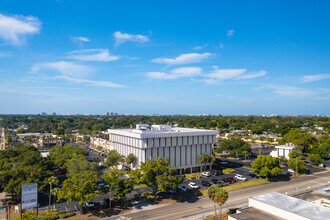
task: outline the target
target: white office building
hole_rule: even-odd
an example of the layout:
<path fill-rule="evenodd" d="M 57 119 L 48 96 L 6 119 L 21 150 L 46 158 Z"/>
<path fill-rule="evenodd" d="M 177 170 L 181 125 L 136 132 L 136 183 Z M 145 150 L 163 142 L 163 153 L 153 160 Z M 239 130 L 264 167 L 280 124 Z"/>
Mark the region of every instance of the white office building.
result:
<path fill-rule="evenodd" d="M 272 157 L 279 157 L 283 156 L 287 159 L 289 159 L 289 153 L 290 153 L 295 150 L 299 150 L 300 151 L 297 147 L 291 144 L 288 144 L 284 145 L 276 146 L 274 151 L 271 151 L 270 154 Z"/>
<path fill-rule="evenodd" d="M 213 145 L 216 141 L 216 136 L 220 133 L 215 130 L 194 129 L 174 127 L 167 125 L 156 125 L 138 124 L 135 129 L 108 129 L 110 144 L 110 148 L 114 149 L 124 156 L 126 156 L 132 153 L 137 157 L 137 160 L 133 167 L 138 166 L 141 162 L 145 162 L 149 160 L 153 160 L 159 157 L 162 158 L 168 158 L 172 168 L 182 171 L 184 169 L 189 172 L 196 170 L 200 171 L 201 164 L 198 163 L 199 156 L 206 153 L 208 154 L 212 154 Z"/>

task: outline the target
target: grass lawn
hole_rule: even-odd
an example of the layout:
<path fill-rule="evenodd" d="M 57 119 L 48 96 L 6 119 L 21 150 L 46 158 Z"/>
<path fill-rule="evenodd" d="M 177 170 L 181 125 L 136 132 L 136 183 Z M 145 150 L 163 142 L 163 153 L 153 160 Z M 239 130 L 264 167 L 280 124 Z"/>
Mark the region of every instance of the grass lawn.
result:
<path fill-rule="evenodd" d="M 222 187 L 224 189 L 227 191 L 238 189 L 239 189 L 243 188 L 257 185 L 262 184 L 270 182 L 269 181 L 265 179 L 254 179 L 256 180 L 252 180 L 245 182 L 240 182 L 235 184 Z M 206 189 L 201 191 L 203 195 L 203 196 L 207 196 L 207 192 L 208 190 Z"/>

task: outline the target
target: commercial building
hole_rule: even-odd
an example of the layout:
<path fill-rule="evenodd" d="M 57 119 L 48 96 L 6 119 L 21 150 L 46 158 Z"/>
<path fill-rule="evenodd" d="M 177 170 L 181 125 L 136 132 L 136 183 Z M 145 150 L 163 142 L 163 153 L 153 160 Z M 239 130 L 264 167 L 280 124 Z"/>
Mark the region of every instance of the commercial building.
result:
<path fill-rule="evenodd" d="M 6 146 L 6 143 L 5 132 L 4 128 L 1 128 L 0 126 L 0 150 L 5 150 Z"/>
<path fill-rule="evenodd" d="M 275 192 L 268 193 L 256 196 L 250 197 L 248 201 L 249 207 L 243 209 L 237 210 L 237 213 L 229 216 L 227 220 L 265 219 L 270 220 L 274 219 L 303 220 L 311 219 L 320 220 L 329 219 L 330 213 L 330 209 L 323 206 L 319 205 L 296 198 L 279 193 Z"/>
<path fill-rule="evenodd" d="M 93 147 L 100 147 L 105 151 L 109 149 L 110 149 L 110 144 L 108 140 L 100 138 L 95 137 L 91 137 L 90 140 L 90 146 Z"/>
<path fill-rule="evenodd" d="M 299 150 L 298 148 L 290 144 L 286 144 L 288 145 L 284 145 L 276 146 L 274 151 L 271 151 L 270 155 L 273 157 L 279 157 L 283 156 L 288 159 L 289 159 L 289 153 L 290 153 L 294 150 Z"/>
<path fill-rule="evenodd" d="M 192 172 L 200 170 L 201 166 L 198 162 L 199 156 L 206 153 L 208 154 L 212 154 L 212 147 L 216 141 L 216 137 L 220 132 L 215 130 L 194 129 L 174 127 L 167 125 L 159 125 L 137 124 L 135 129 L 108 129 L 110 144 L 110 148 L 114 149 L 124 156 L 126 156 L 132 153 L 137 157 L 137 160 L 133 167 L 137 166 L 142 162 L 146 162 L 149 160 L 153 160 L 157 158 L 168 158 L 173 169 L 177 169 L 180 173 L 183 171 Z"/>

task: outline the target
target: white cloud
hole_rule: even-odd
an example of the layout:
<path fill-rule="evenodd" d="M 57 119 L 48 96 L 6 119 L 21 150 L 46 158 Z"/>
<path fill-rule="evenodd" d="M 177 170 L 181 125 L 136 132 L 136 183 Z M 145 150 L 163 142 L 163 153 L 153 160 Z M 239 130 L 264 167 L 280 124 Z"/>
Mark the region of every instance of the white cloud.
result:
<path fill-rule="evenodd" d="M 318 81 L 323 80 L 330 79 L 330 74 L 319 74 L 315 75 L 303 76 L 303 77 L 301 82 L 304 83 Z"/>
<path fill-rule="evenodd" d="M 171 71 L 169 72 L 171 73 L 157 72 L 148 72 L 146 75 L 147 77 L 155 79 L 176 79 L 186 77 L 190 77 L 199 75 L 202 73 L 202 69 L 198 67 L 184 67 L 182 68 L 178 68 Z"/>
<path fill-rule="evenodd" d="M 219 48 L 224 48 L 224 44 L 222 43 L 220 43 L 219 46 Z"/>
<path fill-rule="evenodd" d="M 227 35 L 229 37 L 234 35 L 235 30 L 231 29 L 232 30 L 228 30 Z"/>
<path fill-rule="evenodd" d="M 203 49 L 203 46 L 196 46 L 192 49 L 195 50 L 199 50 Z"/>
<path fill-rule="evenodd" d="M 0 38 L 2 39 L 6 42 L 12 45 L 19 46 L 25 43 L 26 36 L 29 35 L 33 35 L 39 33 L 41 26 L 42 23 L 38 20 L 38 18 L 31 16 L 21 16 L 23 15 L 8 16 L 1 14 L 0 15 Z"/>
<path fill-rule="evenodd" d="M 65 75 L 73 77 L 83 77 L 94 71 L 94 69 L 89 66 L 85 65 L 78 64 L 70 62 L 63 61 L 59 61 L 57 62 L 41 63 L 34 65 L 31 69 L 31 73 L 42 73 L 42 71 L 48 70 L 58 72 L 62 74 L 63 75 Z"/>
<path fill-rule="evenodd" d="M 240 80 L 245 79 L 250 79 L 264 76 L 268 73 L 264 70 L 258 70 L 260 71 L 253 72 L 249 74 L 242 75 L 238 77 L 236 78 Z"/>
<path fill-rule="evenodd" d="M 265 86 L 274 90 L 274 93 L 285 96 L 292 96 L 296 97 L 303 96 L 303 97 L 307 96 L 311 96 L 316 94 L 317 93 L 309 89 L 299 87 L 287 86 L 267 85 L 269 86 Z"/>
<path fill-rule="evenodd" d="M 121 45 L 121 44 L 129 41 L 141 43 L 149 42 L 151 40 L 146 36 L 138 34 L 136 35 L 124 33 L 118 31 L 113 34 L 113 35 L 115 39 L 115 46 L 117 46 Z"/>
<path fill-rule="evenodd" d="M 214 69 L 211 73 L 207 75 L 208 77 L 219 80 L 225 80 L 235 78 L 242 75 L 243 74 L 248 70 L 245 69 Z"/>
<path fill-rule="evenodd" d="M 0 53 L 0 57 L 6 57 L 11 56 L 12 53 L 8 51 L 3 51 L 1 52 Z"/>
<path fill-rule="evenodd" d="M 80 83 L 87 84 L 95 86 L 104 87 L 118 88 L 122 88 L 126 86 L 124 86 L 117 84 L 114 83 L 109 81 L 96 81 L 85 79 L 83 79 L 75 78 L 63 75 L 60 75 L 56 77 L 58 78 L 75 83 Z"/>
<path fill-rule="evenodd" d="M 60 79 L 71 82 L 103 87 L 108 87 L 119 88 L 124 86 L 108 81 L 96 81 L 90 80 L 85 78 L 88 74 L 95 71 L 95 69 L 91 67 L 86 65 L 77 64 L 70 62 L 61 61 L 57 62 L 41 63 L 34 65 L 31 69 L 31 73 L 36 74 L 40 74 L 42 79 L 49 80 Z M 56 75 L 53 77 L 45 76 L 44 71 L 52 71 L 50 72 Z"/>
<path fill-rule="evenodd" d="M 211 53 L 189 53 L 185 54 L 182 54 L 177 57 L 173 58 L 157 58 L 152 60 L 152 62 L 157 63 L 169 64 L 173 65 L 178 64 L 185 64 L 201 62 L 206 59 L 212 55 Z"/>
<path fill-rule="evenodd" d="M 74 42 L 75 41 L 84 42 L 90 42 L 90 39 L 89 38 L 80 36 L 81 37 L 73 37 Z"/>
<path fill-rule="evenodd" d="M 119 56 L 112 55 L 110 54 L 108 49 L 81 49 L 83 50 L 78 50 L 72 51 L 68 53 L 69 55 L 64 58 L 85 61 L 92 61 L 107 62 L 117 60 L 119 59 Z"/>

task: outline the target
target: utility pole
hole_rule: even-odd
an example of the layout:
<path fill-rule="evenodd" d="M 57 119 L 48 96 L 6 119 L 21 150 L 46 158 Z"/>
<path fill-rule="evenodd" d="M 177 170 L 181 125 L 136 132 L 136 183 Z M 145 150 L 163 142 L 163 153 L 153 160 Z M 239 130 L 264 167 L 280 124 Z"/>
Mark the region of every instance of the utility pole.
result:
<path fill-rule="evenodd" d="M 298 173 L 297 162 L 297 158 L 299 157 L 296 157 L 296 177 Z"/>

